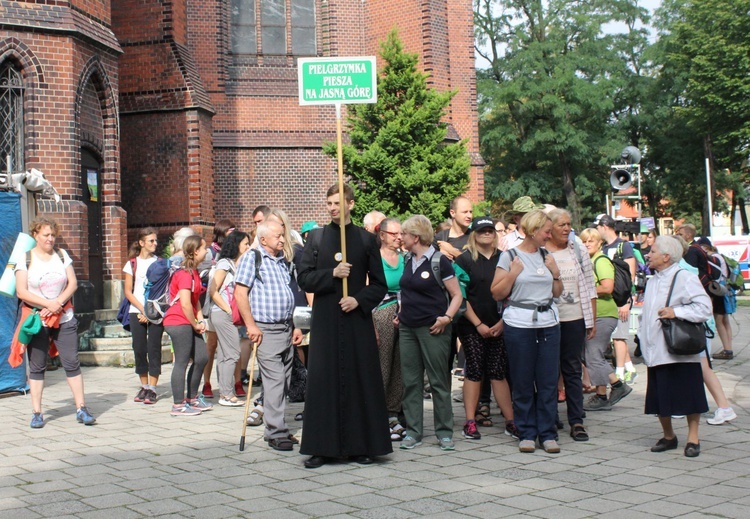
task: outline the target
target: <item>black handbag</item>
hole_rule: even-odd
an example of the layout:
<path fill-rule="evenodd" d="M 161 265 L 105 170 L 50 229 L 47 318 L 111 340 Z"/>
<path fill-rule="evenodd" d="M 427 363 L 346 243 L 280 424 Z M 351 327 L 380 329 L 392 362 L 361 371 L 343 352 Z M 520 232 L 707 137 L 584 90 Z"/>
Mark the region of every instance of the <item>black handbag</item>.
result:
<path fill-rule="evenodd" d="M 678 318 L 662 318 L 661 321 L 662 330 L 669 353 L 676 355 L 693 355 L 698 354 L 707 349 L 706 338 L 713 338 L 714 335 L 705 323 L 697 323 Z M 665 307 L 669 307 L 677 276 L 682 269 L 680 269 L 674 276 L 670 288 Z"/>

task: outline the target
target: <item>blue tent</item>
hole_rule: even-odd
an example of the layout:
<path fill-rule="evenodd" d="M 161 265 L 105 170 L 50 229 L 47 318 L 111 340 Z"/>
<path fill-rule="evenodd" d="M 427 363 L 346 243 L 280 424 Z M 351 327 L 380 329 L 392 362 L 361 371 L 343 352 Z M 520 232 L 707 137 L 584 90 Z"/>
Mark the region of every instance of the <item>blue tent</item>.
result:
<path fill-rule="evenodd" d="M 0 296 L 0 393 L 16 391 L 27 391 L 28 387 L 26 379 L 26 361 L 16 368 L 12 368 L 8 362 L 10 347 L 16 324 L 18 308 L 18 299 Z M 18 235 L 22 230 L 20 202 L 20 194 L 13 192 L 0 192 L 0 222 L 4 222 L 0 228 L 0 265 L 5 268 Z"/>

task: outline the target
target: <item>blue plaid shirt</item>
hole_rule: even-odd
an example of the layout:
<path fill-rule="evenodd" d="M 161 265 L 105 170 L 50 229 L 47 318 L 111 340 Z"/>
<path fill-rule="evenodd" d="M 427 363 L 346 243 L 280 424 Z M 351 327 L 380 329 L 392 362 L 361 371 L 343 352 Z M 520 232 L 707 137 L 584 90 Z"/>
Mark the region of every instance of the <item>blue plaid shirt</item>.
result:
<path fill-rule="evenodd" d="M 255 269 L 256 253 L 252 250 L 247 251 L 242 257 L 238 266 L 234 282 L 249 287 L 249 297 L 251 312 L 256 322 L 265 323 L 280 323 L 291 319 L 294 308 L 294 295 L 289 285 L 290 281 L 290 272 L 283 254 L 275 257 L 270 255 L 262 246 L 257 248 L 261 254 L 262 259 L 259 272 L 261 278 L 256 280 Z"/>

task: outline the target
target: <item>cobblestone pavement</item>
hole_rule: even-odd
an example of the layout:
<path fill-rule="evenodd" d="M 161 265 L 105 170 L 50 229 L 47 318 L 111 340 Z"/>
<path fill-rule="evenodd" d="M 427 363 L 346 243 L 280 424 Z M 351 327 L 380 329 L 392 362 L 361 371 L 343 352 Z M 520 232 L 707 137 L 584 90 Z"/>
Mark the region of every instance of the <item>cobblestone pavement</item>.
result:
<path fill-rule="evenodd" d="M 482 429 L 481 441 L 464 440 L 459 434 L 464 415 L 461 404 L 455 404 L 457 450 L 443 453 L 428 429 L 425 444 L 411 451 L 398 451 L 367 467 L 341 461 L 315 470 L 303 469 L 303 457 L 296 452 L 274 452 L 262 441 L 262 429 L 249 427 L 245 452 L 238 452 L 243 408 L 218 408 L 197 417 L 170 417 L 169 378 L 172 366 L 166 366 L 159 387 L 161 400 L 154 406 L 133 403 L 138 379 L 131 369 L 98 367 L 84 369 L 88 406 L 98 419 L 96 426 L 86 427 L 76 423 L 72 399 L 61 370 L 48 373 L 43 412 L 48 424 L 41 430 L 29 429 L 30 403 L 28 395 L 0 399 L 0 420 L 4 423 L 0 456 L 0 517 L 17 519 L 42 517 L 123 518 L 135 517 L 262 518 L 332 517 L 389 518 L 429 516 L 434 519 L 454 517 L 533 517 L 563 519 L 606 515 L 609 519 L 641 517 L 750 517 L 750 385 L 750 308 L 740 308 L 734 323 L 736 359 L 714 363 L 726 393 L 739 416 L 733 423 L 719 426 L 700 425 L 702 454 L 693 460 L 682 456 L 687 429 L 684 420 L 676 421 L 680 448 L 656 455 L 648 450 L 661 435 L 657 419 L 642 414 L 647 372 L 642 364 L 634 392 L 608 412 L 590 412 L 586 422 L 592 439 L 588 442 L 572 442 L 567 425 L 561 436 L 561 454 L 519 454 L 515 441 L 503 433 L 498 409 L 493 407 L 497 425 Z M 286 413 L 294 434 L 303 434 L 293 416 L 302 409 L 302 404 L 290 404 Z M 427 428 L 432 427 L 430 401 L 425 402 Z M 454 378 L 454 393 L 460 390 L 460 382 Z"/>

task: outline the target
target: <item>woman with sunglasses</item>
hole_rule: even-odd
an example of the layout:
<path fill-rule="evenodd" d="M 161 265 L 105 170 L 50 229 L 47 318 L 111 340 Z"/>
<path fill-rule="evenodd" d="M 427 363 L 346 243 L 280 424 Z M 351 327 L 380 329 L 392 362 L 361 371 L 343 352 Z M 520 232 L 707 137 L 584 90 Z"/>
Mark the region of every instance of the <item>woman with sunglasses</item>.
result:
<path fill-rule="evenodd" d="M 130 303 L 130 327 L 135 364 L 135 371 L 140 379 L 141 387 L 134 399 L 135 402 L 142 402 L 146 404 L 155 404 L 157 399 L 156 387 L 161 371 L 161 344 L 164 328 L 162 324 L 151 323 L 144 315 L 146 274 L 149 266 L 157 260 L 155 253 L 158 241 L 156 228 L 146 227 L 138 232 L 137 239 L 131 246 L 129 252 L 129 260 L 125 265 L 123 269 L 125 276 L 124 288 L 125 296 Z"/>
<path fill-rule="evenodd" d="M 373 319 L 378 345 L 379 357 L 389 419 L 389 425 L 391 441 L 402 441 L 406 431 L 398 418 L 402 405 L 403 385 L 401 373 L 401 366 L 398 334 L 393 322 L 397 314 L 398 304 L 398 295 L 400 291 L 400 281 L 404 268 L 404 257 L 400 249 L 402 245 L 401 232 L 401 224 L 397 218 L 387 218 L 380 223 L 378 234 L 381 245 L 380 252 L 388 289 L 387 293 L 383 300 L 373 312 Z"/>

